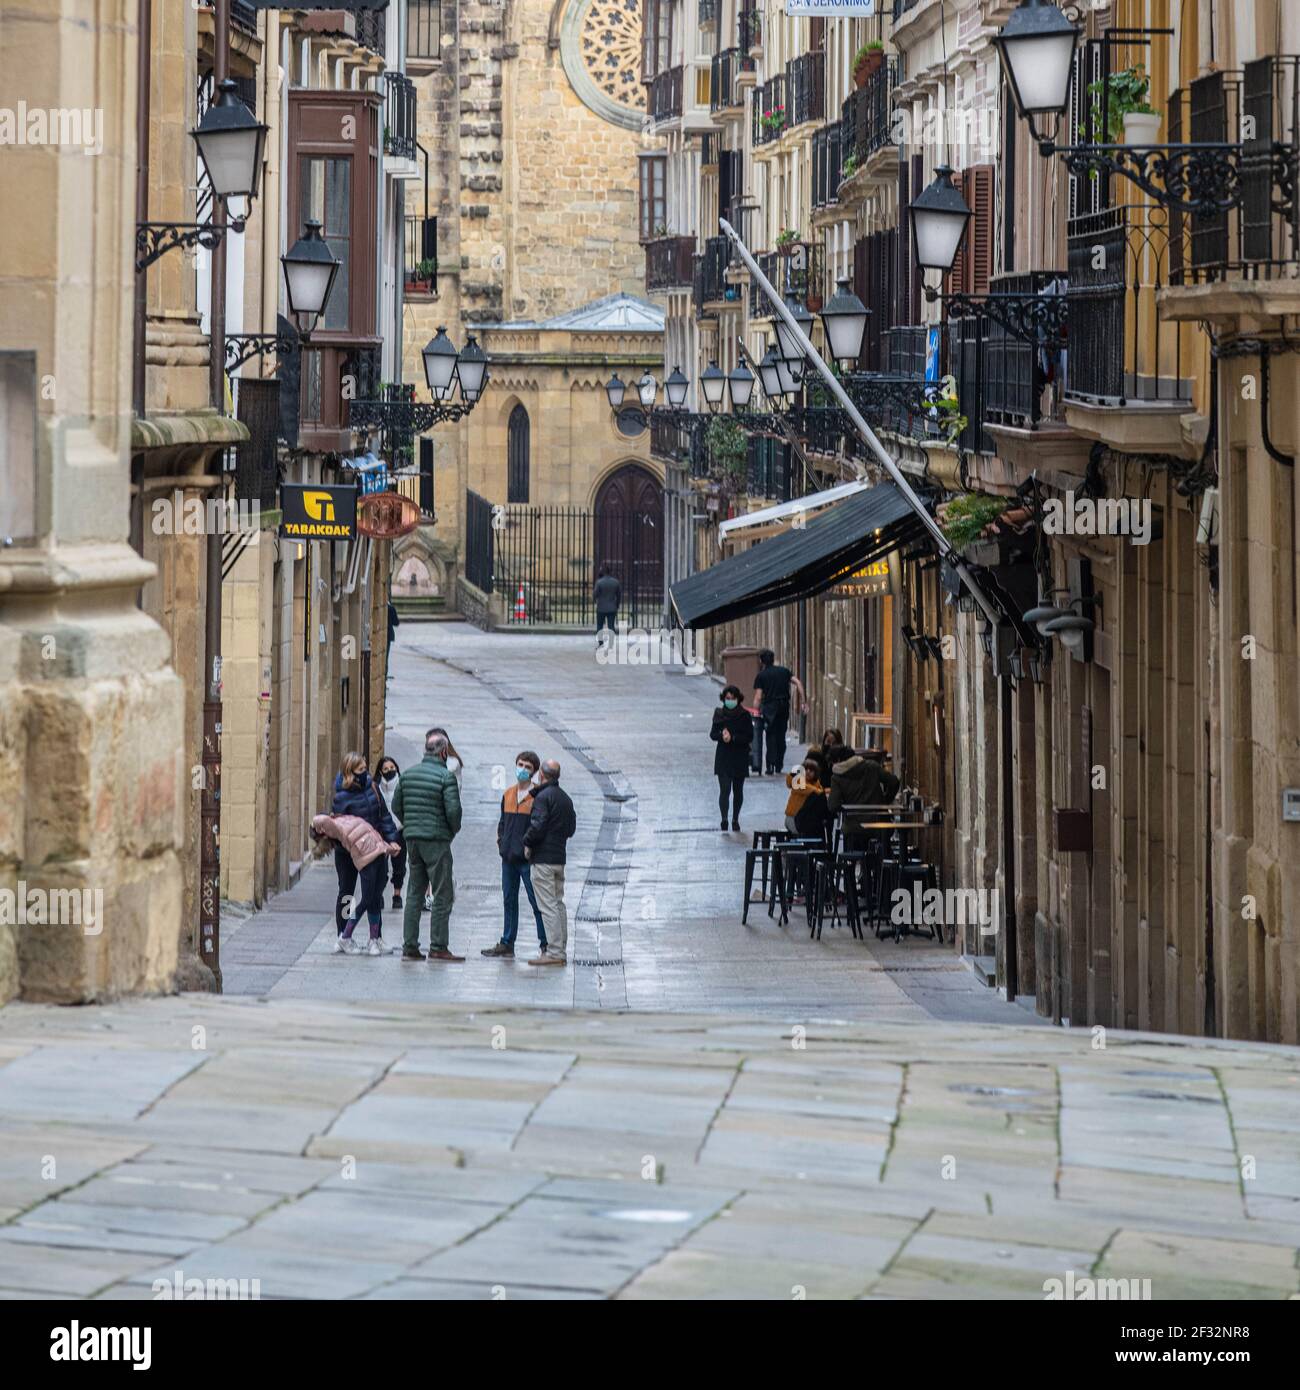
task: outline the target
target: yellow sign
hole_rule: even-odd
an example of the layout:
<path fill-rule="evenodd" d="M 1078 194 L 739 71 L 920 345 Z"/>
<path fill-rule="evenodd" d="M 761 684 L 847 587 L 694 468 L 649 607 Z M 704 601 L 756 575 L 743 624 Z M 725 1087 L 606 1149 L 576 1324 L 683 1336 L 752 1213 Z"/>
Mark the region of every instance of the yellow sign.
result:
<path fill-rule="evenodd" d="M 281 485 L 281 522 L 279 534 L 284 537 L 299 540 L 344 540 L 356 535 L 357 491 L 356 487 L 314 487 L 286 483 Z"/>
<path fill-rule="evenodd" d="M 889 563 L 886 558 L 871 563 L 845 576 L 832 587 L 830 596 L 836 598 L 863 598 L 886 595 L 889 591 Z"/>

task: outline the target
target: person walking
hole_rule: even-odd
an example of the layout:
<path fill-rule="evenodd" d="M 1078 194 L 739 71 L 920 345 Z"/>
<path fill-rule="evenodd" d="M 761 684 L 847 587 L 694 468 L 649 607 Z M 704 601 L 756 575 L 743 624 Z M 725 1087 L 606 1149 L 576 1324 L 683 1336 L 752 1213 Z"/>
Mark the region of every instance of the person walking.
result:
<path fill-rule="evenodd" d="M 612 635 L 616 630 L 616 618 L 621 601 L 621 583 L 613 573 L 609 563 L 603 562 L 600 567 L 598 576 L 593 587 L 593 599 L 597 621 L 596 630 L 597 644 L 601 642 L 601 631 L 607 628 Z"/>
<path fill-rule="evenodd" d="M 548 760 L 541 764 L 541 784 L 535 792 L 529 825 L 523 839 L 525 856 L 530 865 L 532 885 L 543 925 L 545 942 L 538 955 L 527 962 L 531 966 L 564 966 L 567 962 L 567 912 L 564 901 L 566 844 L 576 831 L 576 816 L 572 801 L 559 785 L 561 769 L 558 761 Z"/>
<path fill-rule="evenodd" d="M 525 836 L 529 826 L 534 803 L 532 780 L 540 770 L 540 760 L 535 752 L 526 750 L 518 753 L 515 764 L 515 782 L 503 793 L 497 831 L 497 844 L 502 863 L 502 885 L 504 916 L 504 931 L 499 943 L 480 951 L 483 956 L 513 958 L 519 918 L 519 886 L 523 885 L 536 922 L 540 952 L 544 953 L 547 946 L 545 927 L 532 884 L 531 867 L 525 856 Z"/>
<path fill-rule="evenodd" d="M 403 905 L 401 889 L 404 881 L 407 861 L 404 836 L 401 822 L 392 812 L 392 800 L 397 788 L 401 768 L 392 757 L 386 756 L 379 761 L 377 786 L 387 806 L 397 832 L 396 841 L 399 846 L 399 853 L 392 858 L 391 869 L 393 889 L 391 904 L 393 910 L 401 909 Z"/>
<path fill-rule="evenodd" d="M 336 902 L 336 930 L 335 954 L 361 954 L 361 949 L 353 945 L 353 933 L 363 910 L 367 913 L 370 941 L 367 953 L 373 956 L 387 954 L 382 941 L 382 902 L 387 873 L 387 858 L 398 853 L 396 828 L 385 801 L 369 776 L 365 757 L 356 751 L 346 754 L 335 780 L 330 816 L 315 817 L 312 829 L 335 842 L 335 865 L 340 890 Z"/>
<path fill-rule="evenodd" d="M 803 713 L 807 710 L 803 686 L 788 668 L 776 665 L 774 651 L 767 649 L 759 653 L 760 669 L 755 679 L 754 703 L 764 723 L 766 770 L 769 775 L 775 775 L 782 771 L 785 755 L 787 731 L 793 694 L 796 712 Z"/>
<path fill-rule="evenodd" d="M 402 821 L 410 869 L 410 882 L 404 910 L 403 962 L 425 959 L 419 947 L 419 921 L 427 885 L 431 891 L 429 962 L 460 963 L 464 959 L 449 950 L 449 921 L 454 899 L 452 842 L 462 825 L 462 809 L 457 779 L 448 768 L 449 743 L 445 735 L 431 728 L 426 734 L 423 762 L 401 774 L 392 807 Z"/>
<path fill-rule="evenodd" d="M 743 801 L 744 783 L 749 771 L 749 751 L 753 733 L 753 722 L 750 715 L 742 706 L 742 693 L 736 685 L 727 685 L 720 694 L 721 706 L 713 712 L 710 738 L 717 744 L 714 760 L 714 772 L 719 784 L 719 803 L 722 831 L 728 829 L 728 805 L 732 806 L 730 826 L 733 831 L 740 830 L 739 815 Z"/>

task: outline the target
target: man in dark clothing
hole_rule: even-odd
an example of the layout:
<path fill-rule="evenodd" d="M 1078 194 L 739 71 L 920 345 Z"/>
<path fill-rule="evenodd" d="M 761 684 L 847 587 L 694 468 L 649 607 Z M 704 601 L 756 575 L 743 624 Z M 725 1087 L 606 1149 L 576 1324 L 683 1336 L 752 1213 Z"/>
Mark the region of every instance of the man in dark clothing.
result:
<path fill-rule="evenodd" d="M 603 629 L 608 629 L 612 634 L 616 629 L 616 617 L 621 601 L 621 585 L 608 564 L 603 563 L 593 589 L 593 598 L 597 621 L 597 642 L 601 640 L 600 634 Z"/>
<path fill-rule="evenodd" d="M 387 605 L 387 647 L 390 652 L 395 636 L 396 630 L 400 623 L 400 619 L 395 605 L 390 598 Z"/>
<path fill-rule="evenodd" d="M 429 963 L 461 963 L 464 958 L 449 951 L 449 920 L 454 901 L 452 841 L 461 828 L 462 810 L 456 778 L 446 765 L 450 744 L 445 736 L 431 729 L 426 734 L 424 761 L 402 773 L 392 803 L 393 814 L 402 821 L 410 869 L 410 881 L 404 909 L 403 961 L 424 959 L 419 947 L 419 920 L 427 885 L 432 892 Z"/>
<path fill-rule="evenodd" d="M 540 950 L 545 952 L 547 941 L 544 924 L 537 903 L 531 877 L 531 867 L 526 858 L 524 840 L 530 824 L 534 801 L 532 779 L 540 770 L 540 761 L 536 753 L 526 750 L 517 754 L 514 784 L 507 788 L 502 798 L 497 833 L 497 843 L 502 862 L 502 884 L 504 911 L 504 930 L 501 940 L 493 946 L 482 950 L 484 956 L 513 958 L 519 918 L 518 893 L 522 882 L 535 917 Z"/>
<path fill-rule="evenodd" d="M 559 786 L 560 764 L 549 759 L 541 765 L 542 782 L 534 797 L 529 826 L 523 838 L 525 855 L 530 864 L 533 889 L 544 926 L 546 944 L 528 964 L 536 966 L 564 966 L 567 962 L 567 914 L 564 901 L 564 882 L 567 840 L 576 832 L 576 814 L 571 800 Z"/>
<path fill-rule="evenodd" d="M 786 746 L 786 736 L 793 696 L 797 712 L 803 712 L 805 699 L 802 685 L 788 668 L 776 665 L 774 653 L 769 649 L 759 653 L 760 669 L 755 679 L 754 703 L 763 722 L 766 765 L 766 771 L 773 775 L 782 771 Z"/>
<path fill-rule="evenodd" d="M 886 805 L 893 801 L 899 789 L 899 779 L 885 769 L 878 756 L 857 753 L 845 747 L 842 751 L 842 759 L 833 766 L 826 800 L 831 814 L 837 814 L 844 805 Z"/>

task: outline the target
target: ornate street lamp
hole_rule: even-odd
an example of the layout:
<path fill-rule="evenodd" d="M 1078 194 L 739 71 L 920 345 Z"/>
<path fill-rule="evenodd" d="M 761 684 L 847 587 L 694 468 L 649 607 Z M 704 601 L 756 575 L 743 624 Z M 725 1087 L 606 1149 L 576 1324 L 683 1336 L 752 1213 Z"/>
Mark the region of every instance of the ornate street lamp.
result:
<path fill-rule="evenodd" d="M 267 126 L 258 122 L 245 103 L 235 95 L 236 83 L 227 78 L 219 84 L 217 99 L 209 106 L 197 128 L 190 132 L 206 169 L 214 195 L 223 199 L 242 197 L 252 200 L 256 197 L 261 173 L 261 157 Z"/>
<path fill-rule="evenodd" d="M 722 405 L 727 386 L 728 379 L 718 366 L 716 360 L 711 359 L 700 380 L 701 389 L 706 405 L 712 413 Z"/>
<path fill-rule="evenodd" d="M 679 367 L 675 367 L 673 373 L 665 380 L 665 391 L 669 408 L 675 411 L 680 410 L 684 404 L 690 388 L 689 379 L 684 375 Z"/>
<path fill-rule="evenodd" d="M 1079 29 L 1049 0 L 1024 0 L 994 39 L 1018 113 L 1028 121 L 1036 139 L 1043 139 L 1033 124 L 1035 115 L 1063 115 L 1067 105 L 1075 55 L 1080 35 Z"/>
<path fill-rule="evenodd" d="M 749 405 L 755 385 L 755 377 L 743 361 L 729 375 L 727 379 L 730 391 L 733 410 L 744 411 Z"/>
<path fill-rule="evenodd" d="M 656 378 L 647 370 L 640 379 L 637 386 L 640 403 L 643 409 L 648 412 L 653 409 L 658 391 L 658 383 Z"/>
<path fill-rule="evenodd" d="M 290 314 L 303 337 L 309 335 L 325 308 L 341 264 L 320 235 L 321 223 L 309 219 L 304 225 L 304 235 L 281 257 Z"/>
<path fill-rule="evenodd" d="M 457 349 L 447 335 L 444 327 L 439 326 L 434 337 L 422 351 L 427 386 L 434 401 L 446 400 L 451 392 L 457 369 Z"/>
<path fill-rule="evenodd" d="M 622 407 L 626 392 L 626 385 L 616 373 L 605 386 L 607 397 L 612 410 L 617 411 Z"/>
<path fill-rule="evenodd" d="M 801 376 L 804 357 L 804 351 L 796 336 L 781 317 L 777 316 L 775 322 L 778 356 Z M 814 317 L 794 295 L 788 295 L 785 300 L 786 307 L 806 337 L 810 340 Z"/>
<path fill-rule="evenodd" d="M 778 360 L 775 348 L 769 344 L 766 352 L 758 366 L 758 370 L 764 394 L 771 401 L 776 402 L 782 394 L 780 376 L 778 369 Z"/>
<path fill-rule="evenodd" d="M 821 315 L 826 338 L 831 354 L 838 362 L 857 361 L 861 355 L 870 311 L 852 290 L 848 278 L 838 280 L 835 293 L 822 309 Z"/>
<path fill-rule="evenodd" d="M 457 357 L 456 372 L 463 401 L 471 407 L 477 403 L 486 384 L 488 357 L 473 334 L 468 334 L 466 344 Z"/>
<path fill-rule="evenodd" d="M 929 269 L 950 273 L 972 212 L 952 180 L 952 169 L 944 164 L 936 169 L 934 181 L 910 204 L 911 230 L 916 263 L 923 272 Z"/>

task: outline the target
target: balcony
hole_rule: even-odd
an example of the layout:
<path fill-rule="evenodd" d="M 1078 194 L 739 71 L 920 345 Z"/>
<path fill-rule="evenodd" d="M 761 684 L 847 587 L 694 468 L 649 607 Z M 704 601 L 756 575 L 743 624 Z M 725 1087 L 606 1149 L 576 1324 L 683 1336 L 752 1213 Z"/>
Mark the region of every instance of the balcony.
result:
<path fill-rule="evenodd" d="M 785 271 L 788 261 L 777 252 L 756 253 L 755 258 L 761 271 L 779 292 L 785 292 Z M 749 295 L 749 317 L 753 319 L 764 319 L 772 317 L 773 311 L 768 299 L 756 281 L 751 279 Z"/>
<path fill-rule="evenodd" d="M 985 316 L 983 334 L 985 358 L 982 398 L 985 424 L 1025 430 L 1035 430 L 1042 420 L 1042 401 L 1046 380 L 1039 345 L 1012 334 Z M 990 281 L 990 293 L 1041 294 L 1050 286 L 1059 286 L 1065 283 L 1064 271 L 1035 271 L 993 277 Z"/>
<path fill-rule="evenodd" d="M 651 416 L 650 433 L 651 454 L 654 459 L 676 466 L 694 469 L 695 456 L 702 453 L 702 434 L 706 421 L 704 417 L 687 414 L 679 415 L 657 412 Z"/>
<path fill-rule="evenodd" d="M 694 236 L 666 236 L 646 243 L 646 288 L 651 291 L 693 287 L 695 240 Z"/>
<path fill-rule="evenodd" d="M 730 244 L 726 236 L 717 236 L 705 240 L 703 253 L 694 258 L 694 308 L 697 319 L 704 317 L 709 307 L 728 302 L 739 304 L 739 289 L 726 282 L 725 273 L 731 258 Z"/>
<path fill-rule="evenodd" d="M 761 31 L 761 15 L 757 8 L 745 7 L 739 10 L 737 20 L 737 46 L 741 54 L 748 55 L 755 49 L 761 47 L 762 36 Z"/>
<path fill-rule="evenodd" d="M 648 112 L 651 119 L 656 122 L 681 117 L 683 109 L 684 68 L 680 65 L 661 72 L 651 80 L 648 97 Z"/>
<path fill-rule="evenodd" d="M 789 106 L 789 126 L 798 126 L 810 121 L 823 119 L 824 114 L 825 56 L 823 51 L 817 50 L 802 54 L 791 60 L 786 69 L 786 83 Z"/>
<path fill-rule="evenodd" d="M 257 33 L 257 9 L 245 0 L 231 0 L 229 13 L 230 23 L 255 37 Z"/>
<path fill-rule="evenodd" d="M 815 210 L 836 205 L 838 199 L 838 189 L 841 179 L 841 126 L 838 121 L 815 131 L 812 141 L 812 167 L 811 206 Z"/>
<path fill-rule="evenodd" d="M 437 218 L 408 214 L 404 220 L 404 293 L 409 296 L 415 295 L 436 297 L 438 265 Z"/>
<path fill-rule="evenodd" d="M 893 126 L 893 93 L 901 78 L 899 59 L 888 58 L 862 88 L 856 90 L 841 106 L 841 147 L 845 178 L 865 166 L 878 150 L 895 146 Z"/>
<path fill-rule="evenodd" d="M 744 103 L 743 91 L 738 80 L 741 73 L 755 71 L 755 61 L 736 48 L 731 48 L 713 56 L 711 64 L 710 109 L 713 113 L 728 111 L 743 111 Z"/>
<path fill-rule="evenodd" d="M 356 39 L 358 43 L 382 57 L 386 57 L 386 31 L 388 11 L 384 9 L 359 9 L 354 11 Z"/>
<path fill-rule="evenodd" d="M 414 160 L 416 155 L 417 126 L 416 122 L 417 96 L 414 83 L 400 73 L 385 73 L 386 101 L 384 120 L 384 153 L 394 158 Z"/>
<path fill-rule="evenodd" d="M 721 0 L 698 0 L 698 22 L 701 29 L 716 32 L 719 22 L 721 7 Z"/>
<path fill-rule="evenodd" d="M 790 443 L 767 436 L 751 436 L 747 443 L 746 478 L 746 490 L 749 497 L 778 502 L 790 501 L 795 494 Z"/>
<path fill-rule="evenodd" d="M 755 89 L 752 106 L 752 140 L 756 148 L 776 140 L 788 127 L 790 119 L 786 76 L 782 72 Z"/>

